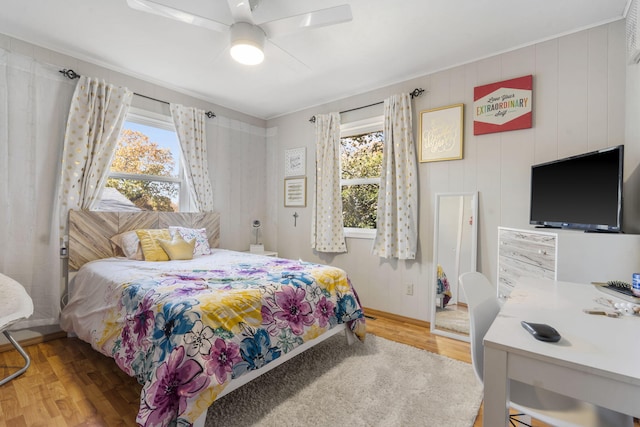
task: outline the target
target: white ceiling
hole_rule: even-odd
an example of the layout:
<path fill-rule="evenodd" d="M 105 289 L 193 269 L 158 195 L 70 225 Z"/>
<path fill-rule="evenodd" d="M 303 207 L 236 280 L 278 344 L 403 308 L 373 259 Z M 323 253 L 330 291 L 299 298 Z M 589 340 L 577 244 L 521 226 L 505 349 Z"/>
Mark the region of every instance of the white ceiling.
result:
<path fill-rule="evenodd" d="M 0 32 L 16 38 L 150 81 L 262 119 L 267 119 L 357 94 L 593 26 L 623 18 L 629 0 L 266 0 L 253 12 L 257 23 L 346 3 L 351 5 L 353 21 L 281 37 L 274 41 L 309 67 L 302 69 L 291 67 L 286 59 L 267 49 L 265 62 L 255 67 L 242 66 L 232 61 L 228 54 L 228 35 L 130 9 L 125 0 L 0 0 Z M 156 0 L 161 3 L 230 24 L 232 20 L 226 0 Z"/>

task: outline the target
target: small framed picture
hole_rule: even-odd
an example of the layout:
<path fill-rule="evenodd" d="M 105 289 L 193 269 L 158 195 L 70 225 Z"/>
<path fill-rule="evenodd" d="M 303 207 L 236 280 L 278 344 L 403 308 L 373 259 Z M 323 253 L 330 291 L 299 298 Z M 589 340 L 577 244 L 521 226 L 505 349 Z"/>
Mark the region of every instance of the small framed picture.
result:
<path fill-rule="evenodd" d="M 306 177 L 301 178 L 289 178 L 285 179 L 284 184 L 284 207 L 306 207 Z"/>
<path fill-rule="evenodd" d="M 457 104 L 423 111 L 420 114 L 420 135 L 419 158 L 419 162 L 427 162 L 459 159 L 463 159 L 463 124 L 464 104 Z"/>
<path fill-rule="evenodd" d="M 305 147 L 300 147 L 300 148 L 285 150 L 285 177 L 296 176 L 300 176 L 305 175 L 306 171 L 306 155 Z"/>

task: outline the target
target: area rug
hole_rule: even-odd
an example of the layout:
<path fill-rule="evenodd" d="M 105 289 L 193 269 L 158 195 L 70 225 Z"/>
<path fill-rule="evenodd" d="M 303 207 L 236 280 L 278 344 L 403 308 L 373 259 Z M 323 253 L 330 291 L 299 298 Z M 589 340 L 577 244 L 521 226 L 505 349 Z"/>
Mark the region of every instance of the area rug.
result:
<path fill-rule="evenodd" d="M 338 334 L 242 387 L 221 398 L 210 407 L 206 422 L 207 427 L 236 427 L 259 426 L 271 427 L 306 426 L 390 426 L 439 426 L 463 427 L 473 425 L 482 400 L 482 388 L 474 375 L 472 365 L 368 334 L 364 344 L 358 341 L 349 346 L 343 334 Z"/>
<path fill-rule="evenodd" d="M 437 309 L 436 314 L 436 321 L 435 323 L 438 329 L 446 329 L 451 331 L 463 333 L 469 335 L 469 316 L 467 311 L 463 310 L 451 309 L 445 308 L 443 309 Z"/>

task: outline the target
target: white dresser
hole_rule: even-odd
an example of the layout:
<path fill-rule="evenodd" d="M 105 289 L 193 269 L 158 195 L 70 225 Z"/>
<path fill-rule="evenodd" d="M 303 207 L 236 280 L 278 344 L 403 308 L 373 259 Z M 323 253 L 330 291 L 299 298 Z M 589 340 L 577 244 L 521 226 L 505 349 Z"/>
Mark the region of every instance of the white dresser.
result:
<path fill-rule="evenodd" d="M 498 262 L 497 271 L 498 283 L 497 290 L 499 298 L 507 297 L 520 277 L 527 277 L 544 278 L 557 280 L 558 242 L 558 235 L 554 233 L 498 227 Z"/>
<path fill-rule="evenodd" d="M 534 229 L 517 229 L 498 226 L 497 288 L 498 296 L 508 296 L 519 277 L 549 278 L 548 279 L 581 283 L 602 282 L 610 280 L 619 280 L 631 283 L 633 272 L 640 272 L 640 235 L 599 233 L 585 233 L 579 230 L 567 230 L 541 231 Z"/>

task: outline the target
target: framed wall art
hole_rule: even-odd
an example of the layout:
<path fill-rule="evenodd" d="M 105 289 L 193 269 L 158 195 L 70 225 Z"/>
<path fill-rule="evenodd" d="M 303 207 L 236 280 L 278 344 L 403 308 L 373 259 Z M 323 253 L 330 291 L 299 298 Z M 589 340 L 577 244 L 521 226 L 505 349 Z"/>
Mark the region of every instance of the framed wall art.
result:
<path fill-rule="evenodd" d="M 459 159 L 463 159 L 463 126 L 464 104 L 456 104 L 448 106 L 422 111 L 420 113 L 420 135 L 419 158 L 419 162 L 427 162 Z"/>
<path fill-rule="evenodd" d="M 284 184 L 284 207 L 306 207 L 306 177 L 301 178 L 289 178 L 285 179 Z"/>
<path fill-rule="evenodd" d="M 533 75 L 521 77 L 476 87 L 474 89 L 474 119 L 473 126 L 475 135 L 485 134 L 530 128 L 532 127 L 532 93 Z"/>
<path fill-rule="evenodd" d="M 306 171 L 306 154 L 305 147 L 299 147 L 301 148 L 291 149 L 285 150 L 285 177 L 296 176 L 300 176 L 305 175 Z"/>

